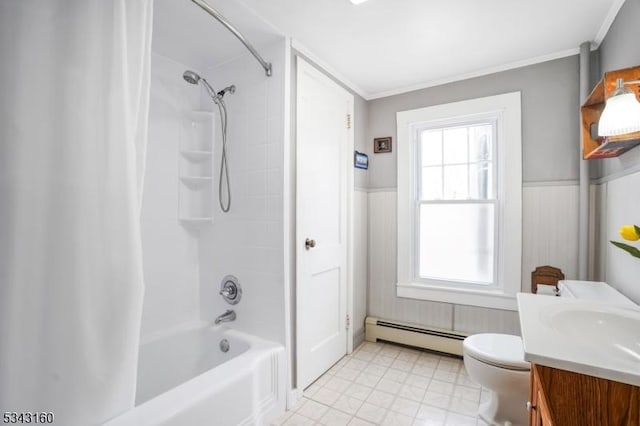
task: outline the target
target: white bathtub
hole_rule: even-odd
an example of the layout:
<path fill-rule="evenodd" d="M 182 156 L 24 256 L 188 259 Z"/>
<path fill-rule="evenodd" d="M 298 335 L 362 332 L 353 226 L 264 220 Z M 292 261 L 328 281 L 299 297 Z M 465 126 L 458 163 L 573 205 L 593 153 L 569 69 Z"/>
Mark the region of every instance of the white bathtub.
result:
<path fill-rule="evenodd" d="M 283 346 L 221 326 L 212 326 L 208 323 L 197 323 L 141 343 L 136 402 L 136 407 L 107 422 L 103 426 L 201 426 L 267 425 L 285 411 L 285 355 Z M 220 343 L 224 338 L 229 342 L 229 350 L 225 353 L 220 350 Z"/>

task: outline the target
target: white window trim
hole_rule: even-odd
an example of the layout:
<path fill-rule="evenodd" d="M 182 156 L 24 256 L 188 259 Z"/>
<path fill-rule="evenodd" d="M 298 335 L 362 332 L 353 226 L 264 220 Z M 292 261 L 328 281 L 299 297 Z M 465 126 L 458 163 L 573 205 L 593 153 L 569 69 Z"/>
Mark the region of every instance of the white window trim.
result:
<path fill-rule="evenodd" d="M 522 213 L 521 95 L 519 91 L 505 94 L 398 112 L 397 117 L 398 140 L 397 147 L 397 176 L 398 180 L 397 199 L 397 229 L 398 233 L 397 248 L 397 296 L 417 299 L 511 310 L 517 310 L 515 297 L 521 286 Z M 496 277 L 498 286 L 486 289 L 446 286 L 416 281 L 414 277 L 417 249 L 413 246 L 415 225 L 416 163 L 414 156 L 416 152 L 413 136 L 415 128 L 464 119 L 472 120 L 496 112 L 502 115 L 498 123 L 497 168 L 500 174 L 497 187 L 500 205 L 496 232 L 500 243 L 497 252 L 498 272 Z"/>

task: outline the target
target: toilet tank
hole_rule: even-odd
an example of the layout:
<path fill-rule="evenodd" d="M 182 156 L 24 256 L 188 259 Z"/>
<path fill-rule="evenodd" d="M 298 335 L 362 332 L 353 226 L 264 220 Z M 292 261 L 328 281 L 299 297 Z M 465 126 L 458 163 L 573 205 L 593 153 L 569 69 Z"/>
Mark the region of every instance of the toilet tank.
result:
<path fill-rule="evenodd" d="M 558 282 L 559 294 L 560 297 L 597 301 L 608 304 L 635 306 L 637 305 L 610 285 L 604 282 L 569 280 L 562 280 Z"/>

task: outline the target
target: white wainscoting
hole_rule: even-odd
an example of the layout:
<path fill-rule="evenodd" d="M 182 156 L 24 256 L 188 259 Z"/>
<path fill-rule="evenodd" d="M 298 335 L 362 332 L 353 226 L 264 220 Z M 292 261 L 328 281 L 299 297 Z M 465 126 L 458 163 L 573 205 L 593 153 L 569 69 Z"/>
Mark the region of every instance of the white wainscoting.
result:
<path fill-rule="evenodd" d="M 604 262 L 604 280 L 613 286 L 636 303 L 640 304 L 640 260 L 613 246 L 609 241 L 615 241 L 626 242 L 617 234 L 621 225 L 630 224 L 640 225 L 640 199 L 638 189 L 640 185 L 640 171 L 628 175 L 616 178 L 602 184 L 600 201 L 604 212 L 604 216 L 599 228 L 604 233 L 600 240 L 600 252 Z M 638 243 L 625 242 L 637 247 Z"/>
<path fill-rule="evenodd" d="M 496 332 L 520 334 L 517 312 L 400 298 L 396 297 L 396 192 L 392 190 L 372 192 L 368 193 L 369 229 L 369 293 L 368 314 L 376 317 L 471 333 L 484 332 Z M 578 185 L 562 183 L 545 183 L 540 185 L 528 184 L 523 189 L 523 266 L 521 288 L 527 293 L 530 288 L 530 273 L 537 266 L 549 264 L 559 267 L 564 271 L 567 278 L 577 278 L 577 239 Z"/>
<path fill-rule="evenodd" d="M 367 192 L 360 190 L 354 190 L 354 272 L 353 277 L 354 281 L 353 288 L 353 315 L 352 324 L 354 332 L 354 347 L 364 339 L 364 323 L 366 315 L 367 301 L 368 257 L 367 259 L 368 241 L 368 196 Z"/>
<path fill-rule="evenodd" d="M 396 246 L 397 242 L 396 227 L 396 192 L 385 191 L 369 193 L 369 302 L 368 311 L 369 315 L 384 319 L 395 320 L 425 325 L 438 328 L 453 329 L 453 305 L 444 303 L 414 300 L 396 297 Z"/>
<path fill-rule="evenodd" d="M 522 291 L 530 292 L 531 277 L 530 273 L 534 270 L 536 266 L 547 265 L 559 267 L 564 273 L 567 279 L 577 279 L 578 273 L 578 205 L 579 187 L 575 185 L 561 185 L 535 186 L 531 185 L 523 187 L 523 234 Z"/>
<path fill-rule="evenodd" d="M 610 244 L 607 242 L 606 217 L 606 204 L 607 184 L 592 184 L 590 187 L 590 210 L 589 215 L 590 219 L 589 240 L 589 264 L 588 279 L 596 281 L 606 281 L 605 277 L 606 263 L 606 244 Z"/>
<path fill-rule="evenodd" d="M 485 332 L 496 332 L 509 334 L 520 335 L 519 319 L 517 311 L 502 310 L 471 306 L 454 305 L 454 330 L 457 331 L 471 334 Z"/>

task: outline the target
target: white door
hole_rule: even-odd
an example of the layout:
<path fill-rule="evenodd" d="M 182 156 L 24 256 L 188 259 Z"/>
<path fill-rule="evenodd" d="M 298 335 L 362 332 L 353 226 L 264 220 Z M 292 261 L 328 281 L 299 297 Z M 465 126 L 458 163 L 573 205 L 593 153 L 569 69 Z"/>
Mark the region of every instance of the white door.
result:
<path fill-rule="evenodd" d="M 353 134 L 350 123 L 353 112 L 353 96 L 326 76 L 298 57 L 297 66 L 296 169 L 296 237 L 297 277 L 296 293 L 297 311 L 296 317 L 297 355 L 297 387 L 301 390 L 307 387 L 343 356 L 347 350 L 347 301 L 348 273 L 347 268 L 349 229 L 348 218 L 353 169 Z"/>

